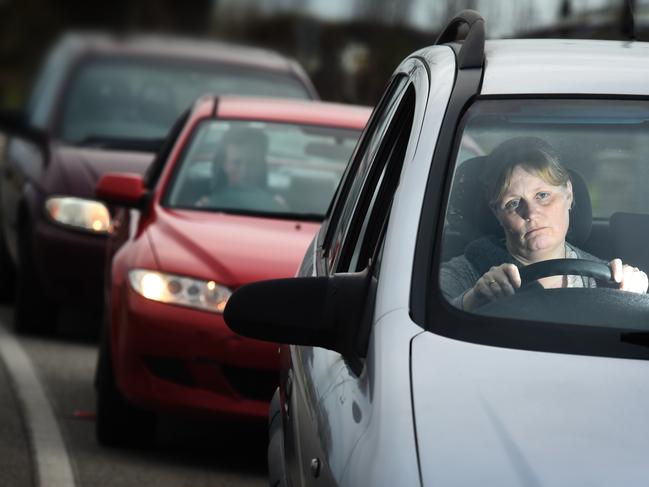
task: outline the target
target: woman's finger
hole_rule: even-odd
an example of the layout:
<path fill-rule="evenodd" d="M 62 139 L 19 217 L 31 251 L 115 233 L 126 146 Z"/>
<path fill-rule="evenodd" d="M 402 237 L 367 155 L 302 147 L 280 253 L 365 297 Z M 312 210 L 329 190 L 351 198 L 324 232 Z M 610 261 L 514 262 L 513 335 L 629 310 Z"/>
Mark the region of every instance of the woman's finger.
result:
<path fill-rule="evenodd" d="M 512 292 L 512 295 L 515 291 L 514 288 L 521 288 L 521 279 L 519 270 L 517 266 L 513 264 L 503 264 L 502 269 L 503 273 Z"/>
<path fill-rule="evenodd" d="M 501 292 L 500 287 L 497 281 L 491 275 L 485 274 L 482 279 L 483 289 L 485 290 L 484 294 L 490 299 L 493 299 L 499 296 Z"/>
<path fill-rule="evenodd" d="M 624 268 L 621 259 L 617 258 L 612 260 L 609 264 L 612 272 L 613 280 L 618 283 L 622 283 L 624 275 Z"/>

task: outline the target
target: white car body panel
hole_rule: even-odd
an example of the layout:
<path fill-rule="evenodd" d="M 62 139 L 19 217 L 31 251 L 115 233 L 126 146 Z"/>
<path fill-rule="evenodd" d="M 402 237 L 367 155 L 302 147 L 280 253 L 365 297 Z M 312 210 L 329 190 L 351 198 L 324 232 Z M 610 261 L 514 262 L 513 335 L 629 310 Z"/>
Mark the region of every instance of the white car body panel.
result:
<path fill-rule="evenodd" d="M 413 340 L 412 356 L 414 403 L 424 485 L 568 486 L 573 485 L 603 486 L 622 485 L 626 487 L 647 485 L 647 459 L 649 455 L 649 367 L 648 361 L 528 351 L 478 345 L 450 339 L 424 332 Z"/>
<path fill-rule="evenodd" d="M 641 43 L 610 41 L 537 39 L 531 40 L 503 40 L 486 42 L 485 49 L 486 62 L 481 95 L 557 94 L 610 94 L 614 97 L 620 95 L 646 95 L 649 76 L 649 45 Z"/>

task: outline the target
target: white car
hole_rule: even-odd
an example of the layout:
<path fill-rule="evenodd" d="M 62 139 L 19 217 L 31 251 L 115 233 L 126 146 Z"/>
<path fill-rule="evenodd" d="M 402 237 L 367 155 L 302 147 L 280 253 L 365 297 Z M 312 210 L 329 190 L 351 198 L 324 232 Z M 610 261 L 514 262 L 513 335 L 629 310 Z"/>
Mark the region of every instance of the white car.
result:
<path fill-rule="evenodd" d="M 270 411 L 269 479 L 271 485 L 422 486 L 645 486 L 649 476 L 649 297 L 645 294 L 649 249 L 649 43 L 575 40 L 484 40 L 484 21 L 475 11 L 464 11 L 451 21 L 436 44 L 407 56 L 393 75 L 358 144 L 322 228 L 307 253 L 296 278 L 248 284 L 234 293 L 225 310 L 226 323 L 240 334 L 281 343 L 283 374 Z M 513 171 L 503 197 L 490 207 L 484 196 L 484 174 L 499 161 L 499 144 L 520 137 L 539 140 L 553 148 L 571 177 L 562 184 L 569 223 L 562 258 L 527 266 L 519 259 L 515 264 L 524 285 L 482 301 L 482 305 L 470 306 L 465 294 L 454 294 L 440 277 L 457 259 L 481 258 L 470 253 L 478 240 L 488 238 L 511 249 L 500 212 L 516 213 L 552 197 L 552 191 L 525 187 L 510 200 Z M 626 290 L 607 263 L 618 257 L 641 285 L 633 291 Z M 503 283 L 483 278 L 501 267 L 486 262 L 477 276 L 487 285 Z M 463 43 L 454 35 L 461 23 L 470 27 Z M 477 151 L 458 150 L 469 139 Z M 559 285 L 524 284 L 539 279 Z"/>

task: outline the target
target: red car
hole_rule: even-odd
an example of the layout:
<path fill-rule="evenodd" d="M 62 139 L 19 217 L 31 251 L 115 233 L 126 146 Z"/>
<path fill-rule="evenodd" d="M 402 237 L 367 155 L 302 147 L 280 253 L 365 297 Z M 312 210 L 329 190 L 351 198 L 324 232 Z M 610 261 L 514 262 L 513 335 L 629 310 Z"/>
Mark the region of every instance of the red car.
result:
<path fill-rule="evenodd" d="M 97 404 L 96 434 L 100 444 L 126 444 L 152 438 L 157 412 L 261 419 L 267 418 L 268 405 L 278 381 L 278 346 L 243 338 L 228 330 L 221 314 L 232 291 L 250 281 L 293 276 L 327 209 L 370 112 L 370 108 L 319 102 L 205 96 L 178 122 L 146 178 L 131 173 L 104 174 L 97 187 L 97 196 L 107 202 L 127 207 L 115 221 L 108 248 L 112 256 L 106 287 L 107 305 L 106 325 L 101 341 L 96 374 Z"/>
<path fill-rule="evenodd" d="M 12 270 L 16 269 L 14 328 L 20 332 L 46 332 L 55 330 L 57 309 L 62 306 L 85 307 L 93 311 L 101 307 L 105 248 L 111 216 L 108 208 L 94 199 L 94 189 L 101 175 L 111 171 L 144 172 L 176 119 L 203 92 L 305 99 L 318 98 L 313 86 L 298 63 L 273 51 L 208 41 L 137 35 L 112 36 L 88 33 L 65 35 L 52 49 L 36 82 L 26 110 L 20 113 L 0 112 L 0 131 L 6 130 L 11 134 L 0 156 L 0 297 L 11 296 Z"/>

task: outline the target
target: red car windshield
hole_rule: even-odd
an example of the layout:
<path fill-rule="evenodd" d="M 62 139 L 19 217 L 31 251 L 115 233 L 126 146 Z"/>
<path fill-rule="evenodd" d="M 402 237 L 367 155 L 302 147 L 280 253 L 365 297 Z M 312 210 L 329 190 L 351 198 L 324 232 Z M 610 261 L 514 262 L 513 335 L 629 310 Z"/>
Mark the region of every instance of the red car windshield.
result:
<path fill-rule="evenodd" d="M 176 118 L 198 97 L 206 93 L 246 95 L 307 99 L 312 98 L 305 86 L 295 77 L 288 73 L 284 74 L 262 70 L 221 65 L 181 62 L 121 61 L 111 60 L 91 60 L 80 67 L 66 92 L 58 132 L 61 139 L 77 144 L 119 146 L 120 142 L 131 140 L 160 140 L 164 137 Z"/>
<path fill-rule="evenodd" d="M 277 123 L 213 120 L 202 123 L 196 130 L 187 149 L 176 167 L 174 176 L 162 201 L 169 207 L 256 214 L 284 215 L 304 219 L 321 219 L 325 213 L 360 134 L 359 130 Z"/>

